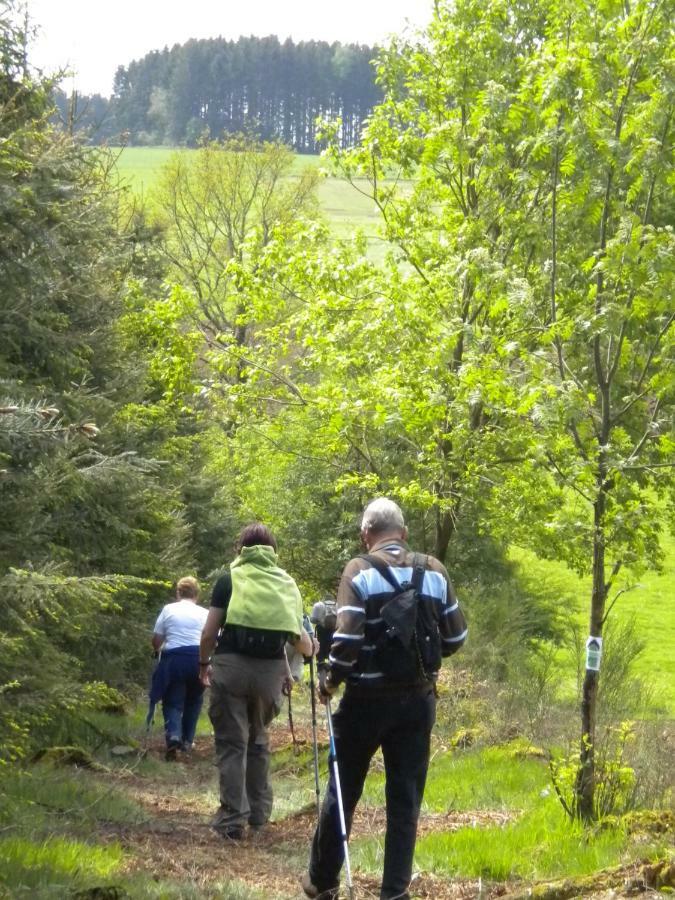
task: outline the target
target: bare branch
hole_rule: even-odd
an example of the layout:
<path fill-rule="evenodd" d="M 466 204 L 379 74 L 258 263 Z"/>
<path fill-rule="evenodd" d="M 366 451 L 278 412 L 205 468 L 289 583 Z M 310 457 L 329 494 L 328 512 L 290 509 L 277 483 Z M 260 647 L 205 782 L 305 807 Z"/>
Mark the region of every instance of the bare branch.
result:
<path fill-rule="evenodd" d="M 622 594 L 626 593 L 629 589 L 620 589 L 617 593 L 609 605 L 604 616 L 603 615 L 602 623 L 603 627 L 607 621 L 610 614 L 616 602 Z"/>
<path fill-rule="evenodd" d="M 571 488 L 589 504 L 593 504 L 593 499 L 587 495 L 578 487 L 576 483 L 567 476 L 561 469 L 550 451 L 547 451 L 546 455 L 549 461 L 566 485 Z"/>
<path fill-rule="evenodd" d="M 256 434 L 269 443 L 282 453 L 301 459 L 315 461 L 331 467 L 338 471 L 343 471 L 340 465 L 326 458 L 302 453 L 283 446 L 276 440 L 248 423 L 242 426 Z"/>
<path fill-rule="evenodd" d="M 299 388 L 287 378 L 279 373 L 272 370 L 260 363 L 256 363 L 242 353 L 237 351 L 231 346 L 216 338 L 215 339 L 205 336 L 208 343 L 231 356 L 247 366 L 265 372 L 281 384 L 288 388 L 290 392 L 300 400 L 303 405 L 307 405 L 309 402 L 302 394 Z"/>

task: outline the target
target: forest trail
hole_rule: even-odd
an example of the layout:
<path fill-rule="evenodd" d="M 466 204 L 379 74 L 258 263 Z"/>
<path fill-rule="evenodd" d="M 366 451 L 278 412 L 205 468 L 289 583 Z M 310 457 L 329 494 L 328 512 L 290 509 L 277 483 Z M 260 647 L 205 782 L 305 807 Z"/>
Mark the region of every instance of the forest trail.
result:
<path fill-rule="evenodd" d="M 156 731 L 145 747 L 145 759 L 152 763 L 141 772 L 134 766 L 98 776 L 135 800 L 145 813 L 141 822 L 106 826 L 96 835 L 103 843 L 117 841 L 129 855 L 128 873 L 142 872 L 158 880 L 171 880 L 198 888 L 207 897 L 217 897 L 226 883 L 232 881 L 270 900 L 299 900 L 304 897 L 299 881 L 305 869 L 316 817 L 313 799 L 299 809 L 280 815 L 260 834 L 247 833 L 243 841 L 226 841 L 210 829 L 210 819 L 216 804 L 217 777 L 213 762 L 213 745 L 211 737 L 199 737 L 193 753 L 174 763 L 164 763 L 163 737 Z M 590 885 L 580 894 L 552 885 L 549 893 L 531 893 L 532 889 L 521 884 L 485 884 L 476 879 L 450 879 L 423 872 L 414 879 L 411 895 L 420 900 L 461 900 L 479 898 L 540 896 L 548 900 L 562 900 L 573 895 L 605 900 L 635 893 L 630 880 L 639 880 L 639 868 L 613 873 L 609 880 L 598 877 L 597 892 Z M 480 811 L 421 815 L 419 834 L 507 823 L 514 815 L 508 811 Z M 383 808 L 361 807 L 357 809 L 352 835 L 354 839 L 362 835 L 384 839 L 385 819 Z M 281 716 L 271 730 L 273 752 L 293 758 L 288 726 Z M 358 900 L 378 900 L 379 881 L 356 872 L 354 876 L 355 893 Z M 296 748 L 311 748 L 311 731 L 302 724 L 295 726 Z M 326 734 L 322 731 L 319 736 L 324 759 Z M 657 896 L 656 892 L 641 890 L 642 896 Z"/>
<path fill-rule="evenodd" d="M 213 807 L 208 805 L 216 786 L 212 738 L 199 737 L 192 754 L 174 763 L 165 763 L 175 775 L 175 791 L 167 786 L 166 776 L 159 779 L 131 770 L 121 770 L 113 775 L 117 788 L 132 797 L 145 811 L 147 818 L 143 823 L 106 827 L 100 836 L 103 841 L 118 841 L 131 857 L 129 872 L 142 870 L 156 878 L 190 882 L 208 894 L 226 881 L 234 880 L 260 892 L 262 896 L 276 900 L 305 897 L 299 883 L 305 868 L 316 819 L 314 803 L 270 823 L 261 834 L 248 833 L 242 841 L 232 842 L 218 836 L 209 826 Z M 449 881 L 426 874 L 415 879 L 415 897 L 453 900 L 478 896 L 480 889 L 477 881 Z M 494 823 L 508 820 L 508 813 L 481 812 L 476 814 L 426 815 L 420 821 L 420 832 L 451 830 L 480 821 Z M 353 830 L 353 837 L 365 834 L 384 837 L 385 827 L 384 809 L 357 809 Z M 379 883 L 374 879 L 357 874 L 353 877 L 357 896 L 363 900 L 379 897 Z M 292 750 L 284 721 L 272 731 L 272 751 Z M 164 750 L 162 738 L 156 734 L 146 748 L 147 757 L 162 761 Z M 297 747 L 310 748 L 311 736 L 304 727 L 295 725 Z M 319 742 L 325 744 L 326 735 L 322 733 Z M 505 893 L 502 886 L 494 896 Z M 191 785 L 192 793 L 185 793 Z M 100 775 L 107 780 L 111 775 Z"/>

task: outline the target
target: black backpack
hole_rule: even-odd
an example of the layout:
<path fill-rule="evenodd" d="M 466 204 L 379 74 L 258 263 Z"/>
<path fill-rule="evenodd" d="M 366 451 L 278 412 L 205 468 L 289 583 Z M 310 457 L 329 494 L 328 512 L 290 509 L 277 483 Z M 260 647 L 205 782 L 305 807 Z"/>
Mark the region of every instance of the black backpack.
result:
<path fill-rule="evenodd" d="M 433 679 L 442 662 L 440 636 L 437 623 L 428 606 L 420 601 L 425 569 L 425 558 L 415 553 L 413 560 L 413 571 L 412 580 L 399 583 L 388 565 L 373 555 L 362 556 L 394 589 L 394 595 L 381 606 L 381 615 L 384 621 L 384 630 L 375 642 L 375 658 L 379 669 L 393 681 L 412 683 Z"/>

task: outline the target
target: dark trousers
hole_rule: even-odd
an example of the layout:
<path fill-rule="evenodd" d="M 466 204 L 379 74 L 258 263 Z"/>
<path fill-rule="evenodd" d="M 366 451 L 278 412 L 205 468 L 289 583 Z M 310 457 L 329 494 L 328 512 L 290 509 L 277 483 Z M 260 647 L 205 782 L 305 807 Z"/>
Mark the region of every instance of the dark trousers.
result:
<path fill-rule="evenodd" d="M 354 810 L 361 795 L 372 756 L 381 746 L 385 765 L 386 829 L 383 876 L 380 899 L 409 898 L 407 890 L 411 879 L 418 818 L 424 790 L 429 760 L 430 734 L 435 718 L 435 696 L 430 689 L 426 692 L 394 697 L 365 698 L 352 696 L 347 690 L 333 718 L 336 749 L 347 833 L 351 828 Z M 331 767 L 330 779 L 312 846 L 309 868 L 310 881 L 321 891 L 327 891 L 339 885 L 339 874 L 344 859 L 333 771 Z"/>
<path fill-rule="evenodd" d="M 166 684 L 162 698 L 162 707 L 167 745 L 178 741 L 188 748 L 193 742 L 197 724 L 202 705 L 204 689 L 199 680 L 199 647 L 189 647 L 163 654 L 161 664 L 168 668 Z"/>

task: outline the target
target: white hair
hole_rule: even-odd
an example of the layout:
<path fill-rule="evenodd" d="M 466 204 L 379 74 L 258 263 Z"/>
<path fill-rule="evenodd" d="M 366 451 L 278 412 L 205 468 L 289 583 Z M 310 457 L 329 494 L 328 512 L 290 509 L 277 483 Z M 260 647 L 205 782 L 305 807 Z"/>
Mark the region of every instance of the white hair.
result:
<path fill-rule="evenodd" d="M 361 527 L 363 532 L 382 533 L 388 531 L 404 530 L 405 526 L 402 510 L 395 502 L 382 496 L 370 502 L 364 511 Z"/>

